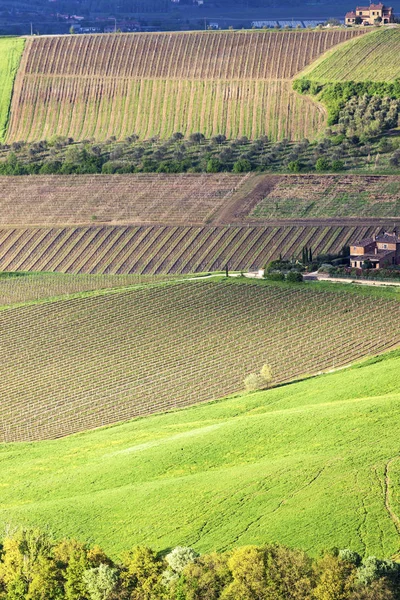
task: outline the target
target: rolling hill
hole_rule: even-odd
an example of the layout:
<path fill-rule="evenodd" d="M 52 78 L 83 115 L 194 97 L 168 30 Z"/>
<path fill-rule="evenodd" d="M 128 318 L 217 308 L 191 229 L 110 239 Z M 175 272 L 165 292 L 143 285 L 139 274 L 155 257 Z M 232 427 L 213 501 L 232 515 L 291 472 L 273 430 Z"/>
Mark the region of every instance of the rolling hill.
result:
<path fill-rule="evenodd" d="M 276 285 L 246 280 L 192 280 L 127 287 L 127 279 L 122 278 L 121 287 L 106 291 L 102 278 L 98 279 L 100 292 L 72 293 L 71 277 L 67 278 L 63 298 L 61 278 L 58 288 L 58 299 L 46 300 L 46 292 L 53 295 L 40 276 L 37 284 L 34 277 L 5 280 L 4 301 L 13 302 L 22 295 L 22 287 L 26 286 L 28 302 L 5 305 L 0 313 L 0 391 L 2 402 L 0 421 L 0 440 L 7 441 L 53 438 L 138 416 L 217 398 L 242 389 L 244 377 L 268 364 L 272 367 L 275 383 L 347 364 L 366 355 L 390 348 L 400 343 L 400 306 L 397 295 L 390 293 L 379 297 L 316 286 L 282 284 Z M 97 278 L 87 289 L 95 289 Z M 75 289 L 84 290 L 84 283 Z"/>
<path fill-rule="evenodd" d="M 2 480 L 0 488 L 0 523 L 45 525 L 60 538 L 71 536 L 97 543 L 114 556 L 135 545 L 142 544 L 162 550 L 179 545 L 192 545 L 199 551 L 221 550 L 240 545 L 276 541 L 308 550 L 313 554 L 333 546 L 350 547 L 364 555 L 389 556 L 399 551 L 399 526 L 400 502 L 398 482 L 400 475 L 399 447 L 400 355 L 396 352 L 353 368 L 264 392 L 234 396 L 225 400 L 167 414 L 153 416 L 55 441 L 0 445 Z"/>
<path fill-rule="evenodd" d="M 379 82 L 392 81 L 400 78 L 400 64 L 398 59 L 400 52 L 400 28 L 381 28 L 367 35 L 349 41 L 337 48 L 328 52 L 300 74 L 308 79 L 317 81 L 321 83 L 350 81 L 375 81 Z"/>
<path fill-rule="evenodd" d="M 207 136 L 224 133 L 229 137 L 269 135 L 272 139 L 313 137 L 324 126 L 326 118 L 325 109 L 315 101 L 293 91 L 290 80 L 327 50 L 345 41 L 361 35 L 362 30 L 348 30 L 285 32 L 244 31 L 70 36 L 31 38 L 27 40 L 14 90 L 7 141 L 47 139 L 55 134 L 69 136 L 77 140 L 92 138 L 103 140 L 113 135 L 120 139 L 135 132 L 143 139 L 158 135 L 166 137 L 179 130 L 185 134 L 200 131 Z"/>

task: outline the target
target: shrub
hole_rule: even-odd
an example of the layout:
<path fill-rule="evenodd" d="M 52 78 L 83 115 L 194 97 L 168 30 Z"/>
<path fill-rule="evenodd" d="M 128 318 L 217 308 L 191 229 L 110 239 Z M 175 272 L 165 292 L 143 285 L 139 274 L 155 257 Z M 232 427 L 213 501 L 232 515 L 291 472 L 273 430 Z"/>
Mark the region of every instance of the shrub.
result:
<path fill-rule="evenodd" d="M 207 161 L 206 171 L 209 173 L 216 173 L 222 170 L 222 165 L 220 161 L 216 158 L 212 158 Z"/>
<path fill-rule="evenodd" d="M 266 272 L 264 278 L 265 276 L 265 279 L 273 281 L 284 281 L 285 279 L 284 273 L 283 273 L 280 271 L 273 271 L 271 272 Z"/>
<path fill-rule="evenodd" d="M 240 173 L 247 172 L 251 171 L 251 162 L 247 159 L 240 159 L 234 163 L 233 168 L 233 172 L 236 173 Z"/>
<path fill-rule="evenodd" d="M 249 392 L 252 391 L 258 391 L 264 389 L 267 385 L 265 380 L 261 374 L 252 373 L 245 377 L 244 382 L 245 390 Z"/>
<path fill-rule="evenodd" d="M 303 282 L 303 275 L 298 271 L 292 270 L 288 272 L 286 276 L 286 281 L 290 282 L 291 283 L 296 283 Z"/>
<path fill-rule="evenodd" d="M 315 168 L 317 172 L 321 172 L 329 170 L 330 166 L 330 164 L 328 160 L 324 157 L 321 157 L 317 159 L 315 166 Z"/>
<path fill-rule="evenodd" d="M 331 166 L 331 170 L 335 172 L 339 172 L 344 170 L 344 163 L 343 161 L 339 159 L 336 159 L 332 161 Z"/>
<path fill-rule="evenodd" d="M 302 170 L 302 166 L 301 162 L 297 159 L 296 160 L 290 161 L 288 164 L 288 168 L 290 172 L 297 173 L 301 171 Z"/>

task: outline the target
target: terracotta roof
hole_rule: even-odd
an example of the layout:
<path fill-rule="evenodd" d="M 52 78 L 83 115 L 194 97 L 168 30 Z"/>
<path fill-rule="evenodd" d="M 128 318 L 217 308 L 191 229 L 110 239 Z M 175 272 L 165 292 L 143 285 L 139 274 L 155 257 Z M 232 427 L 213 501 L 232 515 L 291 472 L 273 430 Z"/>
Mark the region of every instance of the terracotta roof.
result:
<path fill-rule="evenodd" d="M 394 251 L 386 250 L 378 250 L 378 253 L 369 253 L 362 255 L 354 256 L 356 255 L 351 255 L 351 260 L 364 260 L 368 259 L 372 261 L 378 261 L 390 254 L 393 254 Z"/>
<path fill-rule="evenodd" d="M 381 234 L 376 237 L 376 241 L 380 242 L 399 243 L 400 243 L 400 237 L 399 237 L 394 233 L 391 234 L 386 232 L 383 234 Z"/>
<path fill-rule="evenodd" d="M 375 238 L 371 237 L 361 239 L 351 244 L 353 246 L 365 247 L 375 242 L 379 242 L 400 243 L 400 238 L 395 232 L 391 233 L 385 232 L 382 234 L 378 234 Z"/>
<path fill-rule="evenodd" d="M 354 18 L 356 17 L 356 13 L 353 11 L 346 13 L 345 17 L 348 18 Z"/>
<path fill-rule="evenodd" d="M 367 246 L 374 243 L 375 240 L 372 238 L 364 238 L 364 239 L 357 241 L 351 244 L 352 246 L 363 247 Z"/>
<path fill-rule="evenodd" d="M 370 5 L 370 9 L 374 10 L 378 9 L 379 10 L 385 7 L 384 6 L 382 3 L 377 3 L 379 4 L 372 4 Z"/>
<path fill-rule="evenodd" d="M 356 11 L 368 11 L 370 10 L 370 6 L 357 6 L 356 9 Z"/>

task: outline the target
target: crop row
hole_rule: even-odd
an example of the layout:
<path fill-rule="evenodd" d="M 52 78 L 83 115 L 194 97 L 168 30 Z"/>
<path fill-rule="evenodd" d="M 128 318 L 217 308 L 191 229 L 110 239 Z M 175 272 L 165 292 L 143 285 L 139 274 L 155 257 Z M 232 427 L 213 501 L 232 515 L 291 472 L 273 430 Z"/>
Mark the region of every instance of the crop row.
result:
<path fill-rule="evenodd" d="M 360 30 L 323 30 L 325 31 L 275 32 L 259 31 L 134 34 L 83 36 L 68 36 L 32 38 L 27 42 L 22 65 L 23 74 L 68 75 L 98 77 L 158 78 L 213 79 L 289 79 L 329 49 L 338 44 L 362 34 Z"/>
<path fill-rule="evenodd" d="M 120 139 L 134 132 L 145 140 L 156 135 L 166 139 L 177 131 L 188 134 L 199 131 L 209 137 L 223 132 L 228 138 L 243 136 L 254 138 L 265 134 L 274 140 L 286 138 L 299 140 L 305 137 L 312 138 L 324 127 L 326 120 L 326 110 L 310 97 L 298 94 L 293 90 L 290 82 L 249 79 L 244 80 L 142 79 L 91 77 L 28 75 L 24 79 L 12 107 L 8 132 L 8 140 L 22 140 L 33 141 L 48 138 L 49 134 L 69 136 L 77 140 L 92 138 L 102 141 L 113 135 Z"/>
<path fill-rule="evenodd" d="M 0 306 L 4 307 L 12 305 L 18 305 L 46 299 L 53 299 L 65 296 L 100 290 L 115 289 L 123 288 L 134 285 L 140 285 L 173 279 L 175 276 L 147 276 L 134 274 L 110 275 L 67 274 L 53 273 L 28 273 L 18 276 L 11 276 L 0 278 Z"/>
<path fill-rule="evenodd" d="M 380 228 L 368 226 L 306 226 L 252 227 L 241 226 L 223 227 L 172 227 L 158 226 L 105 226 L 57 228 L 14 228 L 0 229 L 0 271 L 57 271 L 67 273 L 133 273 L 158 274 L 199 272 L 224 268 L 227 264 L 231 270 L 258 269 L 271 260 L 280 257 L 300 257 L 305 244 L 312 248 L 314 253 L 333 253 L 357 239 L 380 232 Z"/>
<path fill-rule="evenodd" d="M 346 364 L 367 354 L 382 351 L 400 342 L 400 306 L 398 302 L 338 292 L 321 291 L 314 288 L 288 288 L 231 282 L 215 283 L 198 281 L 163 285 L 104 295 L 73 299 L 3 311 L 0 315 L 0 390 L 2 400 L 0 423 L 0 441 L 56 437 L 140 415 L 217 398 L 242 388 L 244 377 L 251 372 L 257 372 L 266 362 L 272 366 L 275 383 Z"/>
<path fill-rule="evenodd" d="M 261 198 L 252 211 L 251 218 L 274 219 L 291 218 L 344 217 L 357 215 L 359 217 L 396 217 L 400 216 L 399 196 L 400 192 L 400 176 L 374 176 L 332 175 L 323 176 L 313 175 L 295 176 L 283 177 L 276 180 L 276 185 L 265 195 Z"/>
<path fill-rule="evenodd" d="M 382 28 L 360 39 L 355 39 L 339 48 L 334 52 L 329 54 L 306 71 L 306 76 L 311 79 L 323 82 L 346 81 L 394 81 L 400 77 L 400 66 L 398 58 L 400 53 L 400 31 L 396 28 Z"/>
<path fill-rule="evenodd" d="M 93 221 L 121 223 L 142 223 L 161 222 L 167 224 L 204 224 L 212 219 L 213 214 L 230 200 L 242 187 L 249 177 L 225 173 L 215 174 L 187 174 L 175 175 L 162 174 L 100 175 L 57 175 L 37 176 L 29 178 L 29 198 L 26 193 L 26 181 L 22 177 L 0 176 L 0 225 L 24 225 L 71 224 L 89 223 Z"/>

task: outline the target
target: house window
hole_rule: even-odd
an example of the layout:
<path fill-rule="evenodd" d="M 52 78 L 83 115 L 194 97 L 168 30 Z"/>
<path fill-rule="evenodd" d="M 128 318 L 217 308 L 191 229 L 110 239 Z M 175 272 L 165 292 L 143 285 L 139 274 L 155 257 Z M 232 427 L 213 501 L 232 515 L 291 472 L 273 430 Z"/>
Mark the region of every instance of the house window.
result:
<path fill-rule="evenodd" d="M 360 10 L 359 15 L 362 16 L 362 12 Z"/>
<path fill-rule="evenodd" d="M 383 249 L 387 249 L 387 244 L 383 244 Z"/>

